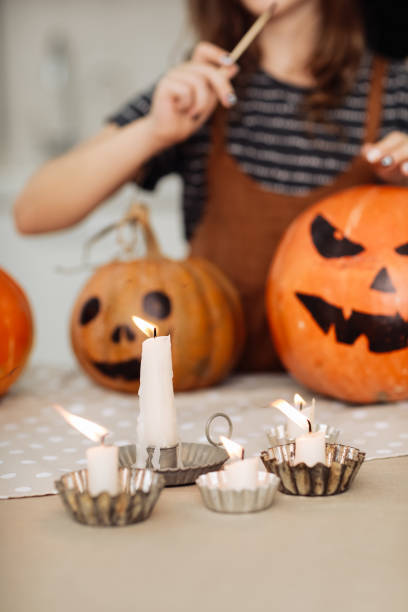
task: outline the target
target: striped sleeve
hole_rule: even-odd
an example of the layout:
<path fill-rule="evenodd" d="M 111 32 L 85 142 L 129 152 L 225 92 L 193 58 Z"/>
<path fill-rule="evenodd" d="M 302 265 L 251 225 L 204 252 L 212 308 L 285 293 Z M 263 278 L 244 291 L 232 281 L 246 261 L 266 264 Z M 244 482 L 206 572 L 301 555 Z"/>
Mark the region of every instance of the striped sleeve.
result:
<path fill-rule="evenodd" d="M 150 191 L 154 189 L 161 178 L 173 173 L 181 173 L 181 166 L 180 147 L 176 145 L 165 150 L 153 158 L 144 166 L 144 170 L 141 179 L 137 182 L 142 188 Z M 113 123 L 120 127 L 125 126 L 132 122 L 145 116 L 149 113 L 151 106 L 154 89 L 152 86 L 150 89 L 134 98 L 124 105 L 115 113 L 107 117 L 106 123 Z"/>

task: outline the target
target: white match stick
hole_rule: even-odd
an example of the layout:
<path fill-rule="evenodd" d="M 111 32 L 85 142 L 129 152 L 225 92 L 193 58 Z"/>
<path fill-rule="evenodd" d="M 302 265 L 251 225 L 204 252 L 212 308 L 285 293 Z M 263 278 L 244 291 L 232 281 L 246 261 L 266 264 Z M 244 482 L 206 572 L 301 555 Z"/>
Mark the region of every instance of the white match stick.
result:
<path fill-rule="evenodd" d="M 266 11 L 260 15 L 250 28 L 244 35 L 234 48 L 229 55 L 232 63 L 235 63 L 260 32 L 269 20 L 276 8 L 276 3 L 272 3 Z"/>

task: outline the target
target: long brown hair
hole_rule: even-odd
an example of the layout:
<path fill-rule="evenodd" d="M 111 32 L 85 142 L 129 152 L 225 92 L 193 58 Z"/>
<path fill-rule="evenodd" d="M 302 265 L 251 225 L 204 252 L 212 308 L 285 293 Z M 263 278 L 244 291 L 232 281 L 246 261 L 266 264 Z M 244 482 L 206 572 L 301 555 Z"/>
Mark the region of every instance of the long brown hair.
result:
<path fill-rule="evenodd" d="M 316 47 L 309 60 L 307 66 L 316 83 L 316 87 L 307 95 L 305 102 L 306 109 L 311 118 L 323 118 L 326 110 L 336 107 L 352 86 L 364 49 L 364 36 L 360 4 L 359 0 L 319 0 L 320 10 L 320 33 Z M 255 19 L 241 3 L 240 0 L 188 0 L 191 20 L 199 38 L 216 44 L 225 49 L 232 49 Z M 247 75 L 258 68 L 261 59 L 259 46 L 256 40 L 240 58 L 240 79 L 243 84 Z"/>

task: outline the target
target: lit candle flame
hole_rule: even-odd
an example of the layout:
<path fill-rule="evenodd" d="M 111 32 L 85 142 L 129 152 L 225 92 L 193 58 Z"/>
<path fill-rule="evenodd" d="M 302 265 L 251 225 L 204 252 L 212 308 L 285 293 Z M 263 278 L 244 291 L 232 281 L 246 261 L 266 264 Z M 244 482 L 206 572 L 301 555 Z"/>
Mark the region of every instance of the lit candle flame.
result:
<path fill-rule="evenodd" d="M 100 425 L 82 417 L 73 414 L 64 409 L 62 406 L 55 404 L 53 406 L 56 411 L 58 411 L 65 420 L 70 425 L 92 441 L 98 442 L 103 444 L 105 437 L 109 434 L 109 430 Z"/>
<path fill-rule="evenodd" d="M 310 431 L 310 421 L 298 410 L 294 407 L 288 402 L 281 399 L 279 399 L 270 404 L 271 406 L 276 408 L 279 410 L 300 427 L 306 431 Z"/>
<path fill-rule="evenodd" d="M 294 395 L 294 402 L 295 408 L 301 411 L 305 406 L 306 404 L 306 402 L 300 394 L 296 393 Z"/>
<path fill-rule="evenodd" d="M 224 447 L 228 454 L 231 459 L 244 459 L 244 448 L 237 443 L 224 436 L 220 436 L 220 439 Z"/>
<path fill-rule="evenodd" d="M 158 332 L 158 330 L 157 326 L 141 318 L 136 316 L 132 316 L 132 319 L 134 323 L 146 336 L 151 338 L 156 336 Z"/>

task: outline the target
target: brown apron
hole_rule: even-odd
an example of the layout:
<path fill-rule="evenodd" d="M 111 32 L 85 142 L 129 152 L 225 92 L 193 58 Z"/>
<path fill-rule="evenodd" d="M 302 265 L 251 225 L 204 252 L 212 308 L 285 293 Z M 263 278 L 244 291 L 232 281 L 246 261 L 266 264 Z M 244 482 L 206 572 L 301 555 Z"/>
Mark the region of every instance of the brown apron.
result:
<path fill-rule="evenodd" d="M 333 193 L 352 186 L 376 182 L 376 177 L 371 167 L 362 157 L 356 157 L 346 171 L 338 175 L 332 183 L 300 196 L 279 194 L 266 189 L 242 170 L 235 159 L 227 153 L 225 142 L 226 113 L 221 110 L 215 113 L 212 129 L 212 143 L 208 168 L 208 197 L 202 219 L 191 241 L 191 255 L 204 257 L 216 264 L 233 282 L 241 294 L 247 330 L 247 339 L 240 368 L 246 370 L 267 370 L 279 368 L 279 361 L 273 348 L 266 319 L 264 291 L 268 271 L 272 257 L 282 234 L 294 218 L 308 206 Z M 386 62 L 379 58 L 374 58 L 373 71 L 367 109 L 364 142 L 375 142 L 381 121 L 382 93 Z"/>

